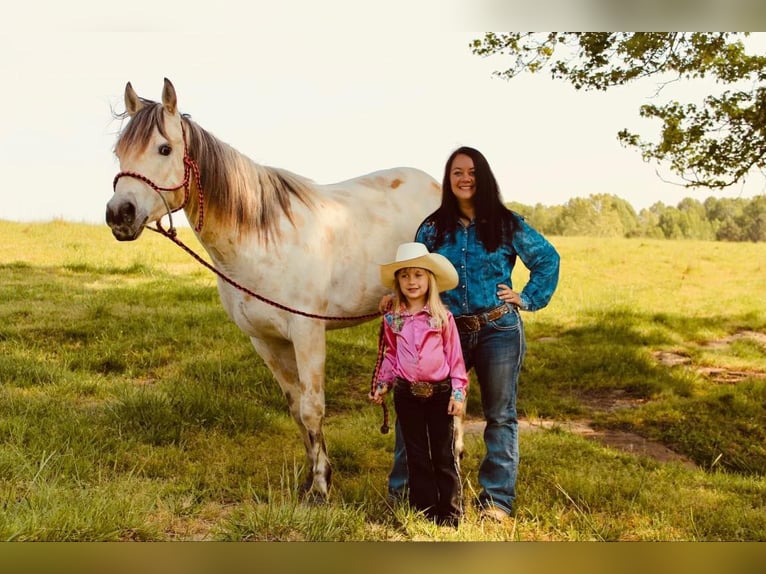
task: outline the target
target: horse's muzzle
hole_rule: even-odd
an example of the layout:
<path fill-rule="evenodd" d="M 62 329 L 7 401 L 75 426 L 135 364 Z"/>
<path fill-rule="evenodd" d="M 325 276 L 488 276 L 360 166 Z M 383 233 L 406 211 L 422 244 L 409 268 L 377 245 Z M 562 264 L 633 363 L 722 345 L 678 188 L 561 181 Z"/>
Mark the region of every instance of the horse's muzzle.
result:
<path fill-rule="evenodd" d="M 129 201 L 124 201 L 113 205 L 111 201 L 107 205 L 105 219 L 116 239 L 122 241 L 129 241 L 137 239 L 143 230 L 144 225 L 146 218 L 139 222 L 137 221 L 135 205 Z"/>

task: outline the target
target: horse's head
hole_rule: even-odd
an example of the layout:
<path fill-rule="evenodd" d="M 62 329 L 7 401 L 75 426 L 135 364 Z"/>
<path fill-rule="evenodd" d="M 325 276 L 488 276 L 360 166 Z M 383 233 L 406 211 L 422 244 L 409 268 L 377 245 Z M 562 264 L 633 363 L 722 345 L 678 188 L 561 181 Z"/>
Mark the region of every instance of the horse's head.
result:
<path fill-rule="evenodd" d="M 189 193 L 189 168 L 187 161 L 185 134 L 182 118 L 178 111 L 175 89 L 166 77 L 164 84 L 161 103 L 139 98 L 129 82 L 126 86 L 124 97 L 126 114 L 131 119 L 118 138 L 115 150 L 120 166 L 120 171 L 114 179 L 114 194 L 106 206 L 106 221 L 116 239 L 123 241 L 137 239 L 147 224 L 160 220 L 164 215 L 184 207 Z"/>

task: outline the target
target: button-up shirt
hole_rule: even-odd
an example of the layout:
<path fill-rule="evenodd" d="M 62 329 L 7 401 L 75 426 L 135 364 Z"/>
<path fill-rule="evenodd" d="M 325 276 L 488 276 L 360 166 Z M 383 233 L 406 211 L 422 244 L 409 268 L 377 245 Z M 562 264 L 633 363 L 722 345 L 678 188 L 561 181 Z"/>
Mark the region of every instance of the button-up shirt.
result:
<path fill-rule="evenodd" d="M 455 316 L 481 313 L 502 304 L 497 294 L 499 284 L 505 284 L 513 288 L 511 275 L 518 256 L 530 272 L 529 280 L 520 293 L 521 309 L 535 312 L 548 304 L 558 284 L 560 259 L 559 254 L 549 241 L 533 228 L 520 215 L 516 214 L 520 227 L 514 234 L 512 241 L 502 244 L 493 252 L 488 252 L 477 238 L 477 228 L 474 220 L 466 226 L 460 221 L 454 234 L 448 234 L 441 246 L 435 250 L 436 230 L 434 224 L 428 220 L 421 225 L 417 232 L 415 241 L 425 244 L 429 251 L 440 253 L 452 262 L 459 275 L 458 287 L 440 294 L 442 299 Z"/>
<path fill-rule="evenodd" d="M 409 313 L 403 305 L 397 313 L 386 313 L 383 318 L 383 333 L 386 349 L 378 376 L 378 380 L 391 386 L 397 377 L 413 382 L 419 381 L 436 382 L 451 378 L 453 389 L 459 389 L 465 392 L 469 383 L 462 355 L 459 336 L 452 313 L 447 313 L 447 321 L 440 327 L 436 327 L 428 304 L 419 311 L 414 314 Z"/>

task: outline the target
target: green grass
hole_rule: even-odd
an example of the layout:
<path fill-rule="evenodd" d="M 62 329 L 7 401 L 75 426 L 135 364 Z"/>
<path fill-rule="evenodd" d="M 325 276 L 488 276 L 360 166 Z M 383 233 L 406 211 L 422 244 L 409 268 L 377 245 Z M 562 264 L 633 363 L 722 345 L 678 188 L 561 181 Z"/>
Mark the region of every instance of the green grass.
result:
<path fill-rule="evenodd" d="M 326 434 L 334 471 L 331 498 L 325 505 L 299 499 L 295 490 L 305 471 L 303 447 L 278 386 L 245 337 L 227 317 L 218 300 L 214 276 L 166 239 L 147 233 L 136 243 L 116 243 L 106 227 L 62 222 L 0 224 L 0 540 L 188 540 L 476 540 L 766 540 L 766 345 L 748 332 L 766 334 L 766 245 L 612 239 L 552 238 L 562 255 L 561 285 L 548 309 L 525 316 L 529 349 L 519 391 L 521 416 L 562 421 L 589 417 L 597 427 L 630 431 L 663 443 L 697 463 L 697 469 L 621 452 L 558 428 L 522 434 L 516 518 L 503 526 L 481 523 L 470 505 L 458 531 L 434 527 L 402 505 L 390 506 L 384 496 L 394 437 L 378 433 L 382 411 L 365 400 L 378 339 L 376 322 L 328 334 Z M 469 435 L 463 469 L 468 501 L 478 489 L 475 476 L 484 451 L 480 436 Z M 596 406 L 615 396 L 635 401 L 634 409 L 607 409 Z M 657 361 L 657 352 L 674 353 L 687 361 L 674 367 Z M 481 416 L 477 389 L 469 395 L 469 416 Z M 723 370 L 740 373 L 735 381 L 719 380 L 706 373 Z M 517 288 L 525 282 L 526 270 L 519 267 L 514 279 Z M 181 229 L 182 238 L 196 246 L 190 232 Z"/>

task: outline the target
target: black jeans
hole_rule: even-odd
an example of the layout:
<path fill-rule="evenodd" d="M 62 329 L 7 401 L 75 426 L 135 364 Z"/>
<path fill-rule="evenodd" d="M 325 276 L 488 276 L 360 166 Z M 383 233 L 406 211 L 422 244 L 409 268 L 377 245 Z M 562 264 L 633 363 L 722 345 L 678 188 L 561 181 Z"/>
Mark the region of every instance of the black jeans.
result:
<path fill-rule="evenodd" d="M 429 518 L 443 524 L 456 524 L 462 514 L 462 490 L 458 462 L 454 450 L 454 417 L 446 413 L 452 392 L 448 389 L 437 391 L 429 398 L 414 397 L 406 384 L 396 384 L 394 391 L 394 404 L 404 440 L 407 458 L 410 506 L 422 512 Z"/>

